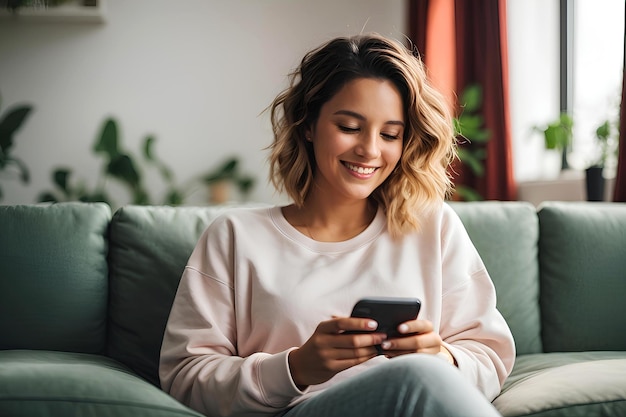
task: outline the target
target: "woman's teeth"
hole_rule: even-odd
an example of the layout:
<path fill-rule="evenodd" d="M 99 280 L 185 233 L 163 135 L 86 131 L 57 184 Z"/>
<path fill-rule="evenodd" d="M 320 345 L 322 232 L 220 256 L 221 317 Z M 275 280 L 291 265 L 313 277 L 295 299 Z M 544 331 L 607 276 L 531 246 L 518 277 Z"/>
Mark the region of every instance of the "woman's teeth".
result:
<path fill-rule="evenodd" d="M 348 163 L 344 164 L 351 170 L 360 174 L 370 174 L 374 172 L 376 168 L 370 167 L 372 168 L 367 168 L 359 167 Z"/>

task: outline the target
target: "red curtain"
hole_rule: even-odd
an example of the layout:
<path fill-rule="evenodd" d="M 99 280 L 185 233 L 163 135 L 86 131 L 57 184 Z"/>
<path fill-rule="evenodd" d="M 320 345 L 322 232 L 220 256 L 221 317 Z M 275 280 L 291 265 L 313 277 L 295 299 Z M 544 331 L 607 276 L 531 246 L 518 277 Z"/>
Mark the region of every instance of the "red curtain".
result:
<path fill-rule="evenodd" d="M 506 0 L 452 0 L 454 4 L 455 53 L 455 57 L 456 73 L 455 87 L 458 95 L 466 86 L 476 83 L 483 88 L 483 106 L 482 113 L 485 119 L 485 127 L 491 131 L 491 137 L 486 146 L 485 173 L 483 177 L 474 176 L 469 170 L 462 166 L 454 168 L 458 175 L 454 180 L 457 185 L 465 185 L 476 190 L 487 200 L 514 200 L 516 196 L 516 189 L 513 175 L 509 109 L 507 40 L 506 31 Z M 428 66 L 428 52 L 425 37 L 436 36 L 436 29 L 428 26 L 428 11 L 434 0 L 409 0 L 409 36 L 425 57 Z"/>
<path fill-rule="evenodd" d="M 413 44 L 413 45 L 423 57 L 426 47 L 426 34 L 427 20 L 429 4 L 429 0 L 409 0 L 409 11 L 408 16 L 409 20 L 408 24 L 409 32 L 409 38 Z"/>
<path fill-rule="evenodd" d="M 620 123 L 619 140 L 618 161 L 613 201 L 618 202 L 626 202 L 626 31 L 625 29 L 624 42 L 624 60 L 622 92 L 620 111 Z"/>

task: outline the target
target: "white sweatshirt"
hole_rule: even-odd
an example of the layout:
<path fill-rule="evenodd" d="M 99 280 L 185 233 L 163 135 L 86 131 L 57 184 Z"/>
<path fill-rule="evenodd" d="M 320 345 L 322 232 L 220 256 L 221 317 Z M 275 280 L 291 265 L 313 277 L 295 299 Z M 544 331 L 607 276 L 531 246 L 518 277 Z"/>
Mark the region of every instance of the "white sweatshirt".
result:
<path fill-rule="evenodd" d="M 233 209 L 212 222 L 200 239 L 185 268 L 168 321 L 161 350 L 160 373 L 162 388 L 183 403 L 210 416 L 254 416 L 275 414 L 364 369 L 390 359 L 380 356 L 340 373 L 325 383 L 300 391 L 291 379 L 287 357 L 290 351 L 304 344 L 320 322 L 335 316 L 349 316 L 356 300 L 369 296 L 411 296 L 423 300 L 419 318 L 430 320 L 457 362 L 461 372 L 491 400 L 498 394 L 514 363 L 515 349 L 511 332 L 496 306 L 495 291 L 486 269 L 457 215 L 446 203 L 439 212 L 423 222 L 422 231 L 394 241 L 387 232 L 385 215 L 380 209 L 373 222 L 358 236 L 343 242 L 317 242 L 302 234 L 286 221 L 280 207 Z"/>

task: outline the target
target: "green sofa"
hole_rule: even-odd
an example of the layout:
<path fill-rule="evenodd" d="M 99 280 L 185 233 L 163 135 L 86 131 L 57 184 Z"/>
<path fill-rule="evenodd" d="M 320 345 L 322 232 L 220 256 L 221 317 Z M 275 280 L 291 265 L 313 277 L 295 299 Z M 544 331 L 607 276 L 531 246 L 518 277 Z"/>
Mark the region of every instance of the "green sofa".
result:
<path fill-rule="evenodd" d="M 158 389 L 158 357 L 163 330 L 182 270 L 198 237 L 215 216 L 230 207 L 164 207 L 126 206 L 113 213 L 105 204 L 65 203 L 53 205 L 0 206 L 0 416 L 200 416 Z M 450 203 L 459 214 L 493 278 L 498 294 L 498 305 L 515 335 L 518 357 L 512 374 L 494 403 L 504 416 L 626 416 L 626 205 L 607 203 L 547 203 L 537 210 L 530 204 L 517 202 Z"/>

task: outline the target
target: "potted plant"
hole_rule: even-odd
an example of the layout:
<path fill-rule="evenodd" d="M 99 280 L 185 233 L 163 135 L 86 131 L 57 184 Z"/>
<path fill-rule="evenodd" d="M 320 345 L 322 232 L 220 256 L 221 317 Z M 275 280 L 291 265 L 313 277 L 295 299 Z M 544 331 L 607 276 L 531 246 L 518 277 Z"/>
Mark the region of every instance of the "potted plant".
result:
<path fill-rule="evenodd" d="M 550 167 L 544 167 L 546 176 L 553 177 L 558 176 L 558 173 L 569 168 L 567 160 L 567 150 L 572 142 L 573 134 L 573 118 L 565 112 L 561 112 L 558 118 L 544 126 L 535 126 L 533 130 L 541 133 L 544 140 L 544 147 L 546 151 L 546 165 L 554 166 L 554 170 Z M 554 163 L 551 162 L 553 159 Z"/>
<path fill-rule="evenodd" d="M 72 176 L 72 169 L 65 167 L 56 168 L 51 175 L 54 189 L 42 192 L 39 196 L 39 202 L 79 201 L 90 202 L 104 202 L 115 208 L 116 205 L 106 189 L 110 179 L 114 180 L 125 187 L 131 195 L 131 204 L 145 205 L 154 203 L 145 184 L 139 162 L 122 145 L 117 121 L 113 118 L 108 118 L 104 123 L 100 133 L 92 149 L 95 155 L 101 159 L 100 175 L 95 188 L 90 188 L 82 179 L 75 180 Z M 186 188 L 178 187 L 174 181 L 174 174 L 166 164 L 156 156 L 154 149 L 155 138 L 149 134 L 143 141 L 143 156 L 146 163 L 155 167 L 167 186 L 166 196 L 161 204 L 177 205 L 182 204 L 187 192 Z"/>
<path fill-rule="evenodd" d="M 239 159 L 236 157 L 229 157 L 215 169 L 209 172 L 202 177 L 202 182 L 209 187 L 209 200 L 211 204 L 222 204 L 230 200 L 231 185 L 235 185 L 244 197 L 251 191 L 255 183 L 254 178 L 248 175 L 241 174 L 239 171 Z"/>
<path fill-rule="evenodd" d="M 612 126 L 609 120 L 604 120 L 597 128 L 595 132 L 596 143 L 598 144 L 600 152 L 598 159 L 585 169 L 587 201 L 603 201 L 605 185 L 604 171 L 607 161 L 616 150 L 614 138 L 614 133 L 618 132 L 617 126 Z"/>
<path fill-rule="evenodd" d="M 29 170 L 25 164 L 18 158 L 11 155 L 11 149 L 13 146 L 13 136 L 22 125 L 32 110 L 32 106 L 28 105 L 15 106 L 5 112 L 0 119 L 0 173 L 12 169 L 16 169 L 19 180 L 24 183 L 28 183 L 30 178 Z M 2 191 L 0 187 L 0 200 L 3 198 Z"/>

